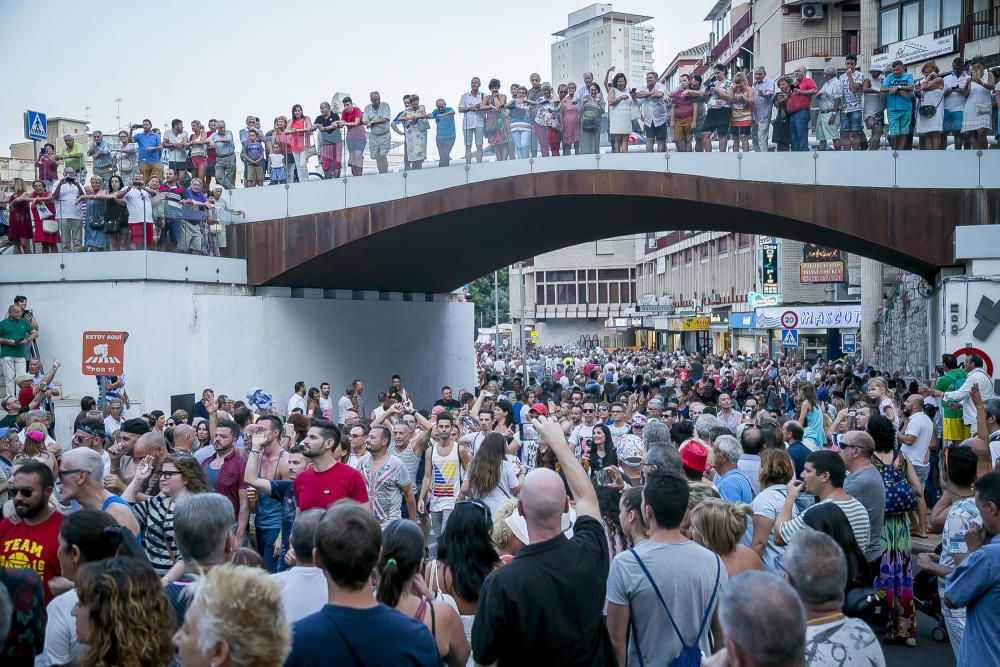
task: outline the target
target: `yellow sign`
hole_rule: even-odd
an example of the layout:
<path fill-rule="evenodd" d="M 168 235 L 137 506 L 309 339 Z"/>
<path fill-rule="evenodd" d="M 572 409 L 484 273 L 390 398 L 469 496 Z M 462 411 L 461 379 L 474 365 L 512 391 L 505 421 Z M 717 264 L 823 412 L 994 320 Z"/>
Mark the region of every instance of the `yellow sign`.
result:
<path fill-rule="evenodd" d="M 540 337 L 538 330 L 530 330 L 530 342 L 534 344 L 539 343 Z"/>
<path fill-rule="evenodd" d="M 672 331 L 705 331 L 709 330 L 710 324 L 710 317 L 687 317 L 679 319 L 671 320 L 668 327 Z"/>

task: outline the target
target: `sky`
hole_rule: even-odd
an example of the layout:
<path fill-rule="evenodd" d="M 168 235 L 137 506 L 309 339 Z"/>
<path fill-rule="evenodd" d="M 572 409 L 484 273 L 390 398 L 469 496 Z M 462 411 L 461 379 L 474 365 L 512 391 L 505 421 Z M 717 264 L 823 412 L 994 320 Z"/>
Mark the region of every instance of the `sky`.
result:
<path fill-rule="evenodd" d="M 327 2 L 266 2 L 262 0 L 157 0 L 103 0 L 92 2 L 49 0 L 39 16 L 40 5 L 26 0 L 4 0 L 0 5 L 0 44 L 14 71 L 0 103 L 0 153 L 9 155 L 9 144 L 23 142 L 23 113 L 27 108 L 55 116 L 91 119 L 91 128 L 108 132 L 117 128 L 117 97 L 123 126 L 149 118 L 160 128 L 174 116 L 183 120 L 221 118 L 234 133 L 249 113 L 260 117 L 265 128 L 299 102 L 312 118 L 319 114 L 319 103 L 341 90 L 366 105 L 369 91 L 377 90 L 396 112 L 403 94 L 416 92 L 428 108 L 440 96 L 454 107 L 472 76 L 500 79 L 505 90 L 514 82 L 526 84 L 531 71 L 550 77 L 552 33 L 567 27 L 567 14 L 592 4 L 589 0 L 509 0 L 495 4 L 473 0 Z M 707 40 L 710 25 L 702 21 L 715 0 L 632 0 L 611 3 L 616 11 L 654 16 L 655 65 L 662 72 L 677 52 Z"/>

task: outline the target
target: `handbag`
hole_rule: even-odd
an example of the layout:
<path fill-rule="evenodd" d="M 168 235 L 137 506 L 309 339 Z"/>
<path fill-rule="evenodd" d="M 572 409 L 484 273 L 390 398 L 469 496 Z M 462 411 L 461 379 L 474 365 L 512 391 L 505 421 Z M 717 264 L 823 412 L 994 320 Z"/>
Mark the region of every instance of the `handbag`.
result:
<path fill-rule="evenodd" d="M 58 221 L 52 218 L 42 220 L 42 231 L 48 234 L 59 233 L 59 226 Z"/>
<path fill-rule="evenodd" d="M 918 112 L 920 116 L 927 118 L 933 117 L 936 113 L 938 105 L 920 105 L 918 108 Z"/>
<path fill-rule="evenodd" d="M 910 486 L 904 475 L 895 465 L 898 455 L 898 451 L 894 456 L 892 463 L 886 464 L 878 462 L 876 466 L 882 477 L 885 488 L 885 514 L 904 514 L 917 509 L 918 502 L 916 494 Z"/>
<path fill-rule="evenodd" d="M 977 115 L 988 115 L 992 113 L 992 105 L 989 103 L 976 103 L 975 107 Z"/>
<path fill-rule="evenodd" d="M 208 225 L 208 231 L 213 234 L 222 232 L 221 223 L 215 222 Z"/>
<path fill-rule="evenodd" d="M 103 230 L 106 234 L 110 234 L 117 233 L 120 228 L 119 221 L 112 219 L 107 219 L 103 221 L 100 227 L 95 227 Z"/>

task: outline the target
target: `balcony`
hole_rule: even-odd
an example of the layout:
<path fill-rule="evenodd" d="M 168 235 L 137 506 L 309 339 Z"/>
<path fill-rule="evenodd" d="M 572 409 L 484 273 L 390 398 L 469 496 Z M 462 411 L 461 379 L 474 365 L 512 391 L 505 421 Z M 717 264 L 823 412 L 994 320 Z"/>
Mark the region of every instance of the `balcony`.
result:
<path fill-rule="evenodd" d="M 809 69 L 821 69 L 827 61 L 833 58 L 843 58 L 848 54 L 856 53 L 859 45 L 857 36 L 817 36 L 804 38 L 782 44 L 782 72 L 787 72 L 800 65 L 804 65 Z"/>
<path fill-rule="evenodd" d="M 963 26 L 965 34 L 963 39 L 960 38 L 962 45 L 980 40 L 996 37 L 1000 37 L 1000 6 L 995 6 L 967 16 Z"/>
<path fill-rule="evenodd" d="M 740 39 L 748 30 L 752 24 L 752 7 L 750 7 L 746 13 L 733 25 L 729 33 L 722 37 L 717 44 L 714 45 L 710 53 L 710 60 L 712 63 L 719 62 L 725 52 L 731 47 L 739 47 L 745 40 Z"/>

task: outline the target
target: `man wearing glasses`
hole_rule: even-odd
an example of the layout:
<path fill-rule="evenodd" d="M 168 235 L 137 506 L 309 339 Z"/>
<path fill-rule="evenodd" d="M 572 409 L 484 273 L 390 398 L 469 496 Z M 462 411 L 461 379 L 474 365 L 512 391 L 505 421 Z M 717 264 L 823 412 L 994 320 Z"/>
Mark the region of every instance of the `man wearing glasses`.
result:
<path fill-rule="evenodd" d="M 573 446 L 575 454 L 579 460 L 583 452 L 582 447 L 585 442 L 592 439 L 594 428 L 597 422 L 596 408 L 597 408 L 596 402 L 590 399 L 585 399 L 582 404 L 582 422 L 574 427 L 570 435 L 569 442 Z"/>
<path fill-rule="evenodd" d="M 53 595 L 49 588 L 49 581 L 62 575 L 58 555 L 58 535 L 64 517 L 50 507 L 49 500 L 54 488 L 54 479 L 51 469 L 44 463 L 37 461 L 28 461 L 20 466 L 12 478 L 8 489 L 19 521 L 15 524 L 8 519 L 0 520 L 0 566 L 15 569 L 30 569 L 37 572 L 45 585 L 45 604 L 52 600 Z"/>
<path fill-rule="evenodd" d="M 885 484 L 881 474 L 871 462 L 875 449 L 874 441 L 868 433 L 861 431 L 848 431 L 840 441 L 840 456 L 844 460 L 847 472 L 843 487 L 845 493 L 859 501 L 867 510 L 869 518 L 871 539 L 865 553 L 866 559 L 876 568 L 871 571 L 877 572 L 882 553 L 882 541 L 877 536 L 881 536 L 885 511 Z"/>

